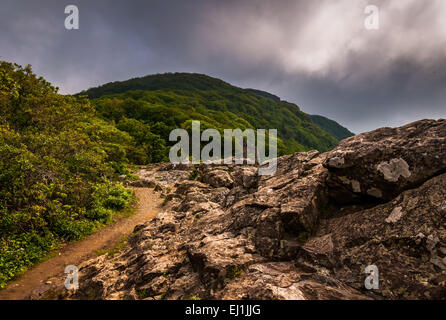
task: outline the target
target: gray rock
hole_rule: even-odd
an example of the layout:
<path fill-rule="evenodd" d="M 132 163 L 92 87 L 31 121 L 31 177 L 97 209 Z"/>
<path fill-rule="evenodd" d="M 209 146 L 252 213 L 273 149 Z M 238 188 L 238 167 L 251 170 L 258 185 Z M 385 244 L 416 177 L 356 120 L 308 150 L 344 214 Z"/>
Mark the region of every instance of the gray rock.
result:
<path fill-rule="evenodd" d="M 350 202 L 357 198 L 353 193 L 359 193 L 388 201 L 403 191 L 418 186 L 431 177 L 446 169 L 446 120 L 441 120 L 424 120 L 415 122 L 399 128 L 383 128 L 351 137 L 342 141 L 337 148 L 328 153 L 324 165 L 330 172 L 330 184 L 333 189 L 338 188 L 344 190 L 333 196 L 342 202 Z M 357 181 L 361 187 L 361 191 L 353 185 L 344 184 L 344 178 Z"/>

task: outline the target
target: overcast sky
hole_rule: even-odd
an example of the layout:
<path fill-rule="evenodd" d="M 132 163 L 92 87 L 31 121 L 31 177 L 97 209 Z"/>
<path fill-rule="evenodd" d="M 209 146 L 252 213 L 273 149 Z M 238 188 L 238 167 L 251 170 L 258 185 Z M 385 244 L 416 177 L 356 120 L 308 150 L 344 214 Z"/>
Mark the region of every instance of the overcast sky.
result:
<path fill-rule="evenodd" d="M 357 133 L 385 126 L 395 126 L 423 118 L 446 118 L 446 0 L 335 0 L 182 0 L 172 1 L 130 0 L 122 1 L 0 0 L 0 59 L 33 66 L 34 71 L 59 87 L 62 93 L 73 93 L 108 82 L 156 73 L 173 72 L 198 72 L 219 78 L 237 86 L 261 89 L 270 92 L 298 105 L 307 113 L 324 115 L 337 121 Z M 77 4 L 80 14 L 80 30 L 65 30 L 65 5 Z M 367 15 L 364 11 L 367 5 L 376 5 L 380 10 L 380 30 L 368 30 L 363 26 Z"/>

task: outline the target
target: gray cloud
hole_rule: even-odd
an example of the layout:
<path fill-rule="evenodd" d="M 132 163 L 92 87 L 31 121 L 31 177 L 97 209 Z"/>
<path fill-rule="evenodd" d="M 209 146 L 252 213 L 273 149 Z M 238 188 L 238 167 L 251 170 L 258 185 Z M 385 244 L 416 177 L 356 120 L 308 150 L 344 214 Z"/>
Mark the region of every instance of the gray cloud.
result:
<path fill-rule="evenodd" d="M 155 73 L 178 71 L 205 73 L 243 87 L 253 87 L 268 91 L 297 104 L 307 113 L 323 115 L 335 119 L 357 133 L 383 126 L 400 125 L 417 119 L 445 117 L 446 84 L 446 3 L 442 0 L 421 1 L 415 0 L 398 1 L 390 0 L 318 0 L 312 1 L 294 0 L 266 1 L 256 0 L 122 1 L 73 1 L 66 3 L 54 0 L 30 1 L 1 0 L 0 25 L 0 59 L 33 65 L 35 71 L 61 88 L 61 92 L 72 93 L 107 82 Z M 68 4 L 77 4 L 80 11 L 80 30 L 68 31 L 64 29 L 64 7 Z M 369 3 L 380 7 L 380 30 L 368 31 L 364 28 L 364 9 Z"/>

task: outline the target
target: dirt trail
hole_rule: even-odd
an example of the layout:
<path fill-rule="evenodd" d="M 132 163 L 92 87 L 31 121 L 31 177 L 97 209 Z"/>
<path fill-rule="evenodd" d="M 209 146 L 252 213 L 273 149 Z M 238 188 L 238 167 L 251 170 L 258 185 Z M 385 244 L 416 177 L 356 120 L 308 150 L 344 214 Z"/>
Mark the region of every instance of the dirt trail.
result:
<path fill-rule="evenodd" d="M 64 270 L 66 265 L 78 265 L 84 261 L 95 257 L 97 250 L 107 249 L 111 248 L 116 244 L 125 236 L 131 234 L 135 226 L 143 223 L 155 217 L 161 210 L 161 205 L 162 199 L 151 188 L 135 188 L 135 193 L 139 200 L 135 213 L 129 217 L 123 218 L 93 234 L 81 241 L 68 244 L 56 251 L 57 255 L 39 264 L 25 272 L 21 277 L 11 283 L 4 289 L 0 291 L 0 300 L 15 300 L 26 299 L 30 293 L 40 286 L 44 286 L 46 281 L 54 276 L 63 275 Z"/>

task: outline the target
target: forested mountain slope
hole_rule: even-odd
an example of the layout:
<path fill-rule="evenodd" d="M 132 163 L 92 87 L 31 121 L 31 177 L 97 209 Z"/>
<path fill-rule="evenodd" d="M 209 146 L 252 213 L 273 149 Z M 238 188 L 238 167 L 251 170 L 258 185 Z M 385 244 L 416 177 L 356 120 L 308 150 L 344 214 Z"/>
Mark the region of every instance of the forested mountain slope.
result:
<path fill-rule="evenodd" d="M 312 121 L 324 130 L 336 138 L 336 139 L 341 140 L 345 139 L 354 135 L 354 133 L 353 133 L 346 128 L 342 126 L 335 121 L 319 115 L 311 115 Z"/>
<path fill-rule="evenodd" d="M 278 129 L 279 155 L 312 149 L 324 151 L 334 148 L 339 141 L 311 121 L 311 116 L 301 111 L 298 106 L 281 100 L 276 96 L 257 90 L 237 88 L 220 80 L 203 75 L 181 73 L 156 75 L 108 84 L 83 92 L 77 96 L 57 94 L 58 89 L 32 72 L 31 68 L 0 61 L 0 288 L 28 267 L 41 260 L 47 252 L 63 242 L 80 239 L 112 221 L 116 212 L 129 206 L 133 198 L 132 192 L 115 182 L 120 175 L 130 177 L 129 165 L 168 161 L 169 142 L 168 137 L 171 129 L 182 128 L 189 129 L 192 120 L 201 120 L 201 130 L 208 128 L 225 129 Z"/>
<path fill-rule="evenodd" d="M 141 129 L 151 136 L 146 143 L 153 146 L 153 140 L 159 137 L 167 146 L 170 130 L 177 128 L 190 128 L 190 120 L 201 120 L 201 130 L 208 128 L 215 128 L 219 130 L 240 128 L 267 129 L 278 129 L 278 149 L 280 155 L 301 151 L 316 149 L 320 151 L 328 151 L 337 145 L 338 139 L 314 123 L 311 116 L 301 111 L 299 107 L 294 104 L 284 101 L 273 95 L 259 90 L 238 88 L 218 79 L 199 74 L 179 73 L 169 73 L 136 78 L 121 82 L 114 82 L 82 92 L 78 95 L 87 95 L 92 101 L 100 115 L 109 120 L 114 120 L 119 129 L 126 131 L 133 135 L 141 136 Z M 151 152 L 150 161 L 160 161 L 166 153 L 157 140 L 158 148 L 155 152 Z M 140 127 L 137 133 L 134 127 Z"/>

